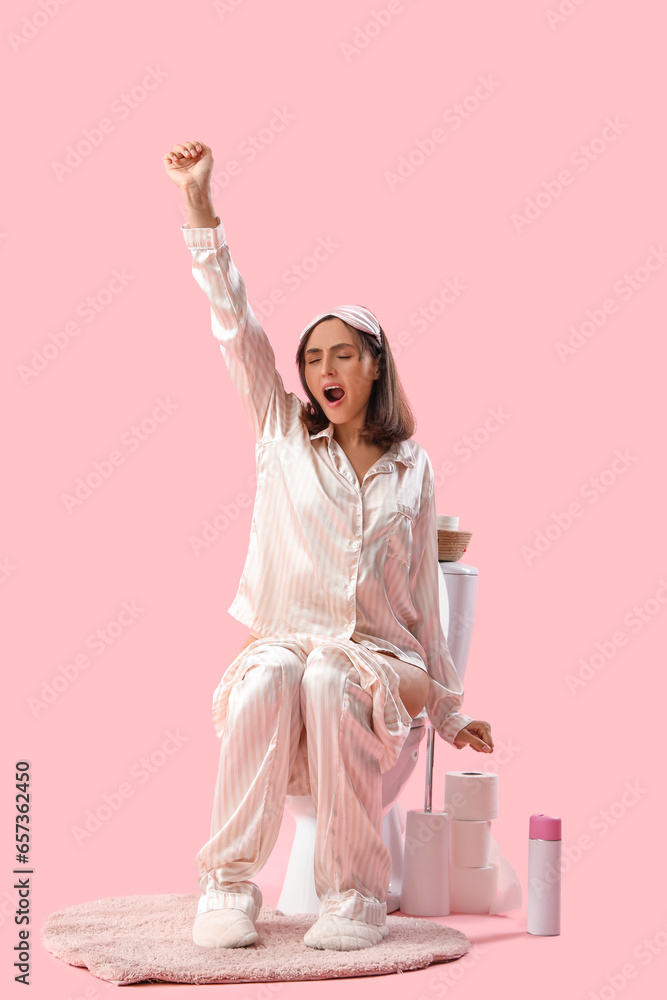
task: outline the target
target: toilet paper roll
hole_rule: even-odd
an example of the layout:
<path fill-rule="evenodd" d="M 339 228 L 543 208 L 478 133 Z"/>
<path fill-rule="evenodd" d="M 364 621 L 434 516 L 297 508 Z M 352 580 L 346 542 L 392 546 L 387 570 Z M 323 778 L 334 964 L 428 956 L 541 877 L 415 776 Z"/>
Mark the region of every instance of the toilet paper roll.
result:
<path fill-rule="evenodd" d="M 400 912 L 422 916 L 440 916 L 450 914 L 449 893 L 449 816 L 447 812 L 432 812 L 409 810 L 406 815 L 404 850 L 404 865 L 400 897 Z"/>
<path fill-rule="evenodd" d="M 453 820 L 492 820 L 498 817 L 498 774 L 491 772 L 447 771 L 445 782 L 445 809 Z"/>
<path fill-rule="evenodd" d="M 450 861 L 453 866 L 482 868 L 489 866 L 489 859 L 491 836 L 491 820 L 450 820 Z"/>
<path fill-rule="evenodd" d="M 483 868 L 450 867 L 450 906 L 451 912 L 469 913 L 489 913 L 491 906 L 495 901 L 497 886 L 497 868 L 494 864 Z"/>
<path fill-rule="evenodd" d="M 437 530 L 458 531 L 459 527 L 459 516 L 443 515 L 436 515 Z"/>

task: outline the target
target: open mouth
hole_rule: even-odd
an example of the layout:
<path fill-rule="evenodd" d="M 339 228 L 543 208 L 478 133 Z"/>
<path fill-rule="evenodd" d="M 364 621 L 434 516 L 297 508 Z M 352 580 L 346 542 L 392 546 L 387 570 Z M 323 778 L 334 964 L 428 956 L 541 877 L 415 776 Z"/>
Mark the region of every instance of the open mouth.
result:
<path fill-rule="evenodd" d="M 346 392 L 340 387 L 336 386 L 324 389 L 324 396 L 329 403 L 335 403 L 341 401 Z"/>

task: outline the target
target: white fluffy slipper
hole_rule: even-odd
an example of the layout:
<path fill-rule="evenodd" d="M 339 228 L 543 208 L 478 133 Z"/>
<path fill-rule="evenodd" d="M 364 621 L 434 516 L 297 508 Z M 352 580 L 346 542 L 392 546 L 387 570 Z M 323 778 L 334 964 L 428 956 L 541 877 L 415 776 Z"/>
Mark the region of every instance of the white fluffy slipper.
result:
<path fill-rule="evenodd" d="M 236 908 L 220 908 L 206 911 L 197 915 L 194 923 L 192 935 L 194 943 L 200 946 L 209 948 L 218 947 L 243 947 L 255 943 L 259 936 L 248 914 Z"/>
<path fill-rule="evenodd" d="M 342 951 L 362 949 L 378 944 L 389 932 L 388 927 L 369 924 L 363 921 L 328 913 L 321 916 L 304 936 L 304 942 L 310 947 L 322 949 L 330 949 Z"/>

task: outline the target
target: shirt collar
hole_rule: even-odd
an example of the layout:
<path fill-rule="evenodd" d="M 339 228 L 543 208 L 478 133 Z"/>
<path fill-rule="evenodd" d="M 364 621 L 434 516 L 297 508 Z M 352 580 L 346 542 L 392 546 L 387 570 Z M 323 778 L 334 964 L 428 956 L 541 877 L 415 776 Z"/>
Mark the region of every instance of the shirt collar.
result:
<path fill-rule="evenodd" d="M 413 446 L 409 439 L 398 442 L 394 442 L 390 447 L 386 455 L 386 460 L 392 460 L 401 462 L 408 467 L 414 466 L 416 461 Z M 330 420 L 328 426 L 311 436 L 311 441 L 321 437 L 333 438 L 333 425 Z"/>

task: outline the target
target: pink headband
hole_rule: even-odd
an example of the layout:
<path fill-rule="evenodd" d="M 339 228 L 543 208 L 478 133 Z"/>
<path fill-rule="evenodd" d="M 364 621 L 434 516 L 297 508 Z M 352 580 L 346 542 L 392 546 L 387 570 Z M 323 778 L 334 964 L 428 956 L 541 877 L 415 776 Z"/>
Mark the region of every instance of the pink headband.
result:
<path fill-rule="evenodd" d="M 333 308 L 316 316 L 301 333 L 300 340 L 319 322 L 326 317 L 334 316 L 343 320 L 355 328 L 373 335 L 381 346 L 382 340 L 380 324 L 372 312 L 362 306 L 354 305 L 342 305 Z"/>

